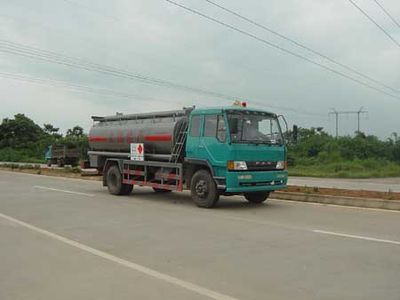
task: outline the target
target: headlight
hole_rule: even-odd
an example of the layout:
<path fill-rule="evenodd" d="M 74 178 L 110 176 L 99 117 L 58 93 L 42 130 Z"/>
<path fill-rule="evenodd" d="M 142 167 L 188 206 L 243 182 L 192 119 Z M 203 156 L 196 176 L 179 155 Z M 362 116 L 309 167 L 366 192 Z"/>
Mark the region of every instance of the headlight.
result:
<path fill-rule="evenodd" d="M 247 165 L 245 161 L 228 161 L 227 165 L 227 169 L 230 170 L 247 170 Z"/>
<path fill-rule="evenodd" d="M 276 169 L 278 169 L 282 170 L 286 168 L 286 162 L 284 161 L 278 161 L 276 165 Z"/>

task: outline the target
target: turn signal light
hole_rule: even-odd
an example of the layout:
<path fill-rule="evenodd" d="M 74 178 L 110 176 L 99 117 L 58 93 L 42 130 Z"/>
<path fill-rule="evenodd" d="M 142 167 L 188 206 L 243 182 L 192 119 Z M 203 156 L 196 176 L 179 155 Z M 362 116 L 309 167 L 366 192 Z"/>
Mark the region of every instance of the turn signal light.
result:
<path fill-rule="evenodd" d="M 247 170 L 247 165 L 245 161 L 228 161 L 227 164 L 227 169 L 230 170 Z"/>
<path fill-rule="evenodd" d="M 227 169 L 230 170 L 234 170 L 234 161 L 228 161 L 227 164 Z"/>

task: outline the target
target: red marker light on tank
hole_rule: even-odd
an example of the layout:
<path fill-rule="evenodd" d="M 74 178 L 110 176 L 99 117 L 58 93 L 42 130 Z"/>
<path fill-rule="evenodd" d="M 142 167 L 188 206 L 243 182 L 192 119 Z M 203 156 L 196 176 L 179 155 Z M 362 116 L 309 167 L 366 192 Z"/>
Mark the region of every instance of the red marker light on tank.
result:
<path fill-rule="evenodd" d="M 247 107 L 247 102 L 241 102 L 241 106 L 243 107 Z"/>

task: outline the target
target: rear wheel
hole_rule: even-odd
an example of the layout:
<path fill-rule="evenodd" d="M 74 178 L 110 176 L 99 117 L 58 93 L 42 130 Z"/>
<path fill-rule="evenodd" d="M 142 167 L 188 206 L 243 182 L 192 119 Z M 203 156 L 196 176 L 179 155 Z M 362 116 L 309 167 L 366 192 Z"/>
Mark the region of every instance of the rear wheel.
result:
<path fill-rule="evenodd" d="M 191 196 L 196 205 L 200 207 L 206 208 L 210 208 L 214 206 L 219 199 L 219 194 L 215 182 L 210 173 L 206 170 L 198 170 L 193 176 L 191 182 Z"/>
<path fill-rule="evenodd" d="M 133 188 L 133 185 L 123 184 L 122 181 L 122 176 L 119 169 L 117 165 L 112 165 L 108 170 L 106 176 L 107 186 L 110 193 L 110 194 L 117 195 L 126 195 L 130 194 Z"/>
<path fill-rule="evenodd" d="M 154 192 L 159 193 L 167 193 L 172 192 L 171 190 L 159 188 L 153 188 Z"/>
<path fill-rule="evenodd" d="M 47 159 L 47 163 L 46 161 L 48 167 L 51 167 L 52 164 L 52 160 L 51 159 Z"/>
<path fill-rule="evenodd" d="M 261 203 L 265 201 L 266 201 L 269 196 L 270 193 L 268 192 L 253 192 L 249 193 L 245 193 L 244 196 L 246 199 L 247 200 L 252 203 Z"/>

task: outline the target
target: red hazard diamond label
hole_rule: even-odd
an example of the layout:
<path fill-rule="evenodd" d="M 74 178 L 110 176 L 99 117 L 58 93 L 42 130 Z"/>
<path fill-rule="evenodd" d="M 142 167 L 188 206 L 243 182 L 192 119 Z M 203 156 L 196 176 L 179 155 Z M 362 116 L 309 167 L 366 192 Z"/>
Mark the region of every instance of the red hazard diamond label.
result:
<path fill-rule="evenodd" d="M 143 150 L 143 148 L 141 144 L 139 144 L 136 149 L 137 149 L 138 154 L 142 154 Z"/>
<path fill-rule="evenodd" d="M 143 143 L 131 143 L 130 146 L 130 154 L 131 160 L 143 161 L 144 159 L 144 147 Z"/>

